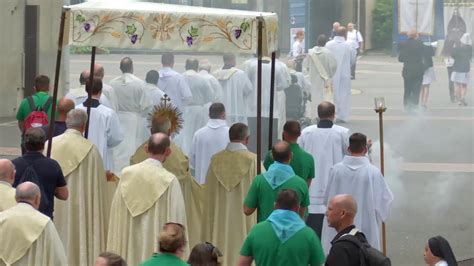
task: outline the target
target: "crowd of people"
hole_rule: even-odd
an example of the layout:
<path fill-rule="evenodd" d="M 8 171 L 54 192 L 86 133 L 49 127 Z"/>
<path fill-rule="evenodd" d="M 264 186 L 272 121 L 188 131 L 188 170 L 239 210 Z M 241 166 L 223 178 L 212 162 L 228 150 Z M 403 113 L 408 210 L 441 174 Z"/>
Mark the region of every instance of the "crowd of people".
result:
<path fill-rule="evenodd" d="M 36 93 L 21 102 L 17 117 L 22 135 L 22 156 L 12 161 L 0 159 L 0 239 L 9 244 L 0 247 L 0 265 L 253 265 L 360 265 L 364 248 L 381 249 L 381 224 L 388 219 L 394 197 L 380 170 L 371 164 L 368 154 L 369 141 L 363 133 L 350 133 L 348 129 L 335 123 L 348 121 L 351 101 L 350 83 L 355 77 L 356 54 L 361 51 L 363 38 L 350 22 L 347 29 L 335 23 L 331 42 L 323 35 L 319 36 L 315 47 L 309 50 L 302 67 L 309 77 L 296 70 L 294 62 L 277 61 L 275 67 L 275 116 L 278 120 L 278 132 L 281 137 L 266 154 L 263 164 L 265 171 L 258 173 L 257 155 L 248 149 L 250 136 L 249 121 L 256 114 L 257 58 L 250 59 L 238 70 L 235 55 L 224 55 L 222 67 L 213 72 L 208 61 L 186 60 L 184 74 L 174 70 L 174 55 L 169 53 L 161 55 L 161 70 L 149 70 L 144 81 L 134 74 L 133 61 L 127 56 L 120 61 L 121 75 L 105 84 L 103 66 L 96 64 L 92 80 L 87 70 L 80 74 L 81 87 L 72 90 L 57 103 L 57 116 L 52 118 L 48 76 L 38 76 L 35 80 Z M 439 236 L 429 239 L 425 248 L 425 262 L 430 265 L 457 265 L 447 239 Z M 292 85 L 297 85 L 312 99 L 303 113 L 318 122 L 303 129 L 295 114 L 287 111 L 287 96 Z M 270 61 L 263 59 L 263 117 L 269 117 Z M 49 144 L 46 137 L 50 130 L 54 137 Z M 51 131 L 47 122 L 52 120 L 55 129 Z M 49 158 L 46 149 L 50 143 L 52 147 Z"/>
<path fill-rule="evenodd" d="M 423 43 L 418 39 L 419 35 L 415 28 L 407 33 L 408 39 L 400 44 L 399 61 L 403 63 L 403 69 L 402 74 L 404 81 L 404 97 L 403 101 L 405 108 L 409 111 L 415 110 L 420 106 L 426 110 L 429 96 L 429 90 L 430 86 L 436 79 L 432 57 L 435 55 L 435 50 L 437 43 Z M 450 38 L 444 43 L 443 52 L 448 72 L 450 99 L 452 103 L 456 103 L 461 106 L 467 106 L 467 102 L 465 98 L 470 78 L 470 62 L 472 58 L 472 40 L 469 33 L 465 33 L 460 36 L 447 36 Z"/>

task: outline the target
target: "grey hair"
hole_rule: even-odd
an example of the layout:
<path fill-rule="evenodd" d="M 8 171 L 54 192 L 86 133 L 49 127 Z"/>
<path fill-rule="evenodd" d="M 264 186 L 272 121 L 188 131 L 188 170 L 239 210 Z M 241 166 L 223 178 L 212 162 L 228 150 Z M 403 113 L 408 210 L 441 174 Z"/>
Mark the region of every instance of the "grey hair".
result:
<path fill-rule="evenodd" d="M 16 192 L 15 197 L 17 201 L 25 201 L 34 200 L 35 197 L 42 194 L 41 193 L 39 187 L 34 183 L 28 181 L 18 185 L 16 188 Z"/>
<path fill-rule="evenodd" d="M 66 124 L 67 128 L 76 128 L 81 127 L 85 125 L 87 121 L 87 114 L 84 110 L 80 109 L 73 109 L 67 113 Z"/>

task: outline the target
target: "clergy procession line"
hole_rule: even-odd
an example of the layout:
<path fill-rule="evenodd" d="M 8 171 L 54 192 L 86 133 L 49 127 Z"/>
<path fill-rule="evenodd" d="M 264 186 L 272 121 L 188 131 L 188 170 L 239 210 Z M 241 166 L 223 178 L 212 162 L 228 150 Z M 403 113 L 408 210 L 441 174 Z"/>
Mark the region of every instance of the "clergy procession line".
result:
<path fill-rule="evenodd" d="M 39 75 L 35 80 L 36 93 L 22 101 L 17 116 L 22 134 L 22 156 L 12 161 L 0 159 L 0 238 L 4 244 L 0 248 L 0 265 L 252 265 L 253 261 L 258 265 L 390 265 L 390 260 L 380 252 L 382 222 L 387 220 L 394 197 L 379 169 L 369 162 L 367 137 L 361 133 L 349 134 L 349 130 L 334 121 L 347 121 L 349 116 L 351 67 L 355 59 L 355 48 L 345 42 L 346 29 L 339 26 L 332 41 L 320 36 L 318 44 L 301 64 L 308 71 L 309 79 L 297 69 L 299 54 L 294 52 L 295 59 L 287 64 L 279 60 L 275 64 L 275 114 L 280 141 L 276 141 L 263 162 L 266 172 L 257 174 L 257 156 L 247 148 L 250 138 L 249 121 L 256 113 L 257 58 L 245 62 L 242 70 L 236 68 L 236 56 L 227 54 L 223 58 L 224 66 L 211 74 L 209 61 L 187 60 L 182 74 L 174 70 L 174 56 L 168 52 L 161 57 L 162 69 L 149 71 L 144 82 L 133 74 L 133 60 L 127 56 L 120 61 L 121 75 L 107 84 L 103 82 L 104 68 L 96 64 L 93 81 L 89 82 L 90 73 L 85 71 L 80 74 L 81 87 L 71 90 L 57 105 L 58 117 L 50 118 L 49 77 Z M 425 260 L 430 266 L 444 260 L 448 266 L 456 265 L 449 243 L 439 236 L 429 240 L 425 248 Z M 269 117 L 270 64 L 263 63 L 263 117 Z M 51 158 L 43 156 L 49 119 L 54 119 Z M 297 120 L 305 115 L 318 121 L 304 128 Z M 89 116 L 89 138 L 83 137 Z M 85 112 L 90 107 L 90 116 Z"/>

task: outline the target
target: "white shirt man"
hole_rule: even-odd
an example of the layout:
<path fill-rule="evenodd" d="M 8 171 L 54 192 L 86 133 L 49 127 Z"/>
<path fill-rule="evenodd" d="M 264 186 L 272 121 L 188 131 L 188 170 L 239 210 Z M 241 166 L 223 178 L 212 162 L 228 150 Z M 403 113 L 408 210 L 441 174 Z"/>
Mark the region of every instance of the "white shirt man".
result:
<path fill-rule="evenodd" d="M 102 81 L 99 79 L 94 78 L 92 86 L 92 98 L 90 102 L 87 100 L 83 103 L 75 107 L 87 111 L 87 106 L 91 106 L 90 115 L 88 138 L 98 149 L 104 162 L 104 166 L 106 170 L 114 170 L 114 157 L 112 148 L 118 145 L 124 138 L 124 133 L 119 121 L 117 114 L 111 109 L 99 103 L 98 98 L 100 98 Z"/>
<path fill-rule="evenodd" d="M 209 116 L 210 118 L 206 126 L 198 130 L 194 135 L 190 155 L 190 162 L 191 166 L 195 171 L 195 177 L 198 183 L 203 184 L 205 183 L 208 169 L 212 156 L 217 153 L 225 149 L 226 146 L 229 142 L 229 128 L 227 125 L 225 118 L 225 109 L 223 103 L 213 103 L 209 109 Z"/>
<path fill-rule="evenodd" d="M 211 74 L 210 75 L 211 67 L 211 66 L 208 60 L 204 60 L 199 62 L 199 70 L 198 74 L 206 79 L 210 84 L 214 93 L 214 102 L 222 102 L 223 98 L 223 95 L 222 88 L 218 80 Z"/>
<path fill-rule="evenodd" d="M 239 69 L 235 68 L 236 63 L 234 55 L 224 55 L 224 67 L 214 72 L 213 74 L 220 83 L 223 90 L 223 98 L 222 102 L 226 108 L 226 119 L 229 124 L 239 123 L 238 122 L 247 124 L 247 119 L 250 114 L 248 110 L 250 106 L 254 105 L 253 100 L 253 87 L 245 72 Z"/>
<path fill-rule="evenodd" d="M 188 84 L 185 80 L 182 74 L 178 73 L 173 69 L 174 61 L 174 54 L 167 53 L 162 55 L 162 59 L 161 59 L 163 67 L 159 72 L 159 76 L 158 87 L 165 93 L 170 97 L 172 103 L 183 112 L 183 107 L 189 104 L 192 99 L 193 95 L 190 89 Z"/>
<path fill-rule="evenodd" d="M 336 108 L 337 119 L 346 122 L 349 118 L 351 106 L 351 66 L 355 63 L 356 57 L 356 51 L 345 41 L 346 31 L 345 27 L 339 27 L 337 34 L 334 39 L 328 42 L 325 47 L 331 51 L 335 57 L 337 62 L 337 69 L 332 79 L 334 94 L 334 100 Z"/>
<path fill-rule="evenodd" d="M 355 226 L 363 232 L 371 246 L 380 250 L 381 246 L 380 241 L 381 223 L 387 219 L 390 211 L 390 207 L 393 200 L 393 195 L 390 189 L 387 185 L 379 169 L 370 163 L 369 159 L 365 156 L 367 152 L 367 139 L 365 135 L 358 133 L 354 133 L 349 140 L 349 149 L 350 155 L 346 155 L 343 160 L 335 165 L 331 168 L 328 180 L 327 187 L 324 197 L 324 203 L 327 204 L 332 197 L 339 194 L 351 194 L 359 205 L 357 214 L 355 217 Z M 331 242 L 337 233 L 333 228 L 329 228 L 327 220 L 324 220 L 321 239 L 326 255 L 331 247 Z"/>
<path fill-rule="evenodd" d="M 278 119 L 278 135 L 281 135 L 283 130 L 283 126 L 286 121 L 286 98 L 284 90 L 289 87 L 291 80 L 291 75 L 286 65 L 278 59 L 275 63 L 274 111 L 274 115 L 273 117 Z M 271 63 L 269 60 L 265 60 L 262 65 L 262 117 L 269 117 L 270 107 L 270 94 L 271 72 Z M 247 63 L 245 71 L 253 85 L 254 91 L 253 97 L 252 113 L 256 116 L 257 82 L 257 72 L 258 62 L 257 58 L 255 58 Z"/>
<path fill-rule="evenodd" d="M 349 23 L 348 25 L 347 38 L 347 42 L 351 44 L 352 47 L 356 50 L 360 49 L 363 42 L 364 40 L 359 30 L 354 29 L 354 27 L 353 23 Z"/>
<path fill-rule="evenodd" d="M 150 134 L 147 128 L 148 123 L 146 119 L 152 107 L 150 99 L 148 99 L 145 89 L 145 82 L 134 75 L 133 74 L 133 63 L 130 58 L 126 57 L 121 60 L 120 67 L 122 71 L 122 75 L 109 82 L 114 90 L 118 100 L 118 109 L 117 114 L 121 125 L 127 133 L 123 141 L 114 149 L 115 163 L 114 173 L 120 173 L 123 168 L 129 164 L 129 159 L 139 145 L 145 141 Z"/>
<path fill-rule="evenodd" d="M 300 146 L 314 157 L 315 165 L 315 181 L 312 182 L 310 188 L 310 201 L 308 223 L 316 232 L 320 232 L 320 227 L 326 208 L 324 202 L 324 195 L 326 190 L 326 186 L 330 168 L 335 164 L 341 161 L 347 152 L 348 142 L 348 129 L 340 126 L 334 125 L 333 122 L 335 115 L 335 106 L 329 102 L 322 102 L 318 107 L 318 114 L 321 121 L 316 125 L 306 127 L 302 132 L 298 142 Z"/>

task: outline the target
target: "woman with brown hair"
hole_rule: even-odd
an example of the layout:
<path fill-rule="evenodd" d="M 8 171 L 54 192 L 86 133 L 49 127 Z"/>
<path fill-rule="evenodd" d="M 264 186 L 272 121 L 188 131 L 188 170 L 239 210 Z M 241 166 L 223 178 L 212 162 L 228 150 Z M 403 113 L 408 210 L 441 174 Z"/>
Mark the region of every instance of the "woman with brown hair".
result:
<path fill-rule="evenodd" d="M 158 243 L 159 249 L 159 253 L 156 253 L 150 258 L 140 264 L 142 266 L 159 266 L 163 265 L 170 266 L 187 266 L 188 264 L 180 258 L 183 257 L 185 248 L 187 241 L 185 237 L 185 230 L 184 226 L 178 223 L 166 223 L 164 226 L 162 231 L 159 236 Z"/>

